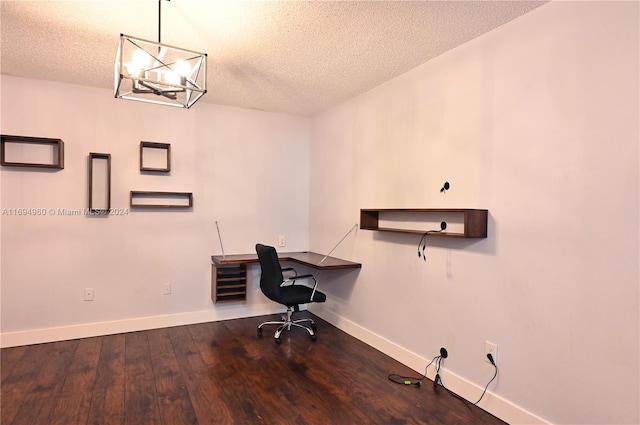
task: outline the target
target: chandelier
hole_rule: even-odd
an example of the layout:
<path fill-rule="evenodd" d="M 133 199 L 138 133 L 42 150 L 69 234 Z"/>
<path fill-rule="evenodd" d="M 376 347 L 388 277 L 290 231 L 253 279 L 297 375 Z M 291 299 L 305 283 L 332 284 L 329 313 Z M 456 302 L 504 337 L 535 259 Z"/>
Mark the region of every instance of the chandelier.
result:
<path fill-rule="evenodd" d="M 161 0 L 159 0 L 158 19 L 158 42 L 132 37 L 121 33 L 116 57 L 114 81 L 115 97 L 126 99 L 185 108 L 189 108 L 206 93 L 206 53 L 200 53 L 189 50 L 161 44 Z"/>

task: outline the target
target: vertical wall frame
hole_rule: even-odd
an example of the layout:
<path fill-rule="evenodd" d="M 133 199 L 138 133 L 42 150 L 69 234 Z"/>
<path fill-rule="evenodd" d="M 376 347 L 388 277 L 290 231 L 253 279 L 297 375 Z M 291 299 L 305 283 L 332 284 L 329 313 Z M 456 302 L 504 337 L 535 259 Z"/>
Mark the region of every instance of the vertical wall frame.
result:
<path fill-rule="evenodd" d="M 107 213 L 110 211 L 111 199 L 111 155 L 106 153 L 89 153 L 89 168 L 88 207 L 91 213 Z"/>

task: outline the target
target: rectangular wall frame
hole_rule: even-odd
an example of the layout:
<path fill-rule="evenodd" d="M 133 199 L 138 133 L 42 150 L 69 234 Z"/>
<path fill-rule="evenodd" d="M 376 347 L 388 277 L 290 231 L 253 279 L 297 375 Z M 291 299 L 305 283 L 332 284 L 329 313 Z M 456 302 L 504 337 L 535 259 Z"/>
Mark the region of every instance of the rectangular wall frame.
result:
<path fill-rule="evenodd" d="M 149 191 L 130 191 L 130 208 L 192 208 L 193 204 L 193 194 L 190 192 L 171 192 Z"/>
<path fill-rule="evenodd" d="M 24 167 L 58 169 L 64 169 L 64 142 L 60 139 L 41 138 L 33 137 L 6 135 L 0 135 L 0 164 L 3 166 Z"/>
<path fill-rule="evenodd" d="M 88 206 L 91 213 L 104 213 L 110 211 L 111 193 L 111 155 L 104 153 L 89 153 L 89 165 L 88 172 L 89 176 L 88 199 Z"/>
<path fill-rule="evenodd" d="M 171 166 L 171 145 L 167 143 L 151 142 L 142 141 L 140 144 L 140 171 L 166 172 L 170 172 Z"/>

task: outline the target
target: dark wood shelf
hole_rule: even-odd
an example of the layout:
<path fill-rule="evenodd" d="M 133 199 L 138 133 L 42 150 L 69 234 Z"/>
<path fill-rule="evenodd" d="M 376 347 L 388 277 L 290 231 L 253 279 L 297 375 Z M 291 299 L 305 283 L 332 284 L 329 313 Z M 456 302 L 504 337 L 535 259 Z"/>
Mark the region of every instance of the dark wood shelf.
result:
<path fill-rule="evenodd" d="M 0 135 L 0 164 L 4 166 L 41 168 L 56 169 L 64 169 L 64 142 L 60 139 L 41 138 L 21 136 Z M 51 147 L 53 151 L 52 160 L 46 163 L 36 162 L 24 162 L 7 159 L 9 155 L 7 152 L 7 144 L 40 145 L 47 145 Z"/>
<path fill-rule="evenodd" d="M 482 209 L 466 209 L 460 208 L 438 209 L 360 209 L 360 229 L 367 230 L 408 234 L 417 235 L 423 235 L 428 229 L 420 230 L 385 227 L 380 227 L 380 213 L 391 215 L 403 213 L 412 213 L 431 218 L 434 222 L 447 221 L 442 219 L 445 214 L 456 217 L 462 224 L 462 232 L 445 232 L 429 233 L 429 237 L 470 238 L 487 238 L 488 210 Z"/>
<path fill-rule="evenodd" d="M 110 211 L 111 199 L 111 155 L 107 153 L 89 153 L 88 178 L 89 176 L 88 199 L 88 205 L 90 212 L 106 214 Z M 101 161 L 105 161 L 106 163 L 103 187 L 104 193 L 93 193 L 96 192 L 100 192 L 100 180 L 94 171 L 94 165 Z M 100 199 L 104 204 L 100 207 L 95 207 L 100 204 Z"/>
<path fill-rule="evenodd" d="M 192 208 L 193 204 L 193 194 L 190 192 L 170 192 L 148 191 L 130 191 L 130 208 Z M 141 202 L 144 199 L 151 200 L 155 203 L 149 203 Z M 170 201 L 184 201 L 182 202 L 172 202 Z"/>
<path fill-rule="evenodd" d="M 152 142 L 142 141 L 140 144 L 140 171 L 162 172 L 166 173 L 170 172 L 171 168 L 171 145 L 168 143 Z M 153 167 L 145 164 L 144 155 L 144 151 L 147 149 L 155 149 L 164 150 L 166 153 L 166 157 L 164 162 L 162 166 L 158 167 Z"/>
<path fill-rule="evenodd" d="M 242 281 L 246 281 L 246 277 L 245 276 L 240 274 L 241 273 L 234 273 L 232 277 L 225 277 L 228 275 L 221 275 L 217 278 L 218 282 L 231 282 L 236 283 Z M 219 277 L 221 276 L 226 276 L 224 277 Z M 232 286 L 230 285 L 225 285 L 228 286 Z"/>

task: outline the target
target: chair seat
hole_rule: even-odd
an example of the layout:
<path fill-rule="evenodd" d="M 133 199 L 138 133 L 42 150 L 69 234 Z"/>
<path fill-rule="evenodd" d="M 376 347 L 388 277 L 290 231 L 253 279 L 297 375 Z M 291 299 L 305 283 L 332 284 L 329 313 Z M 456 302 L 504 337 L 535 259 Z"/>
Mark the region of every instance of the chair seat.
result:
<path fill-rule="evenodd" d="M 281 296 L 278 302 L 288 307 L 311 302 L 321 303 L 326 301 L 326 296 L 323 292 L 316 291 L 311 301 L 311 295 L 313 291 L 313 288 L 302 285 L 292 285 L 290 286 L 285 286 L 281 288 Z"/>

